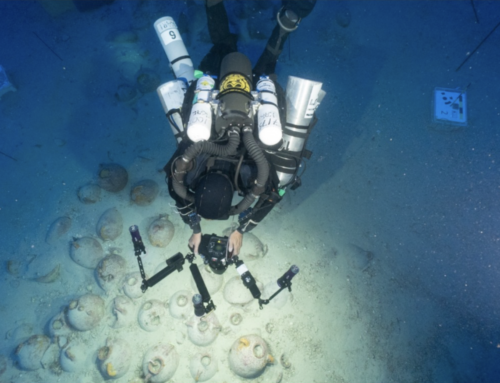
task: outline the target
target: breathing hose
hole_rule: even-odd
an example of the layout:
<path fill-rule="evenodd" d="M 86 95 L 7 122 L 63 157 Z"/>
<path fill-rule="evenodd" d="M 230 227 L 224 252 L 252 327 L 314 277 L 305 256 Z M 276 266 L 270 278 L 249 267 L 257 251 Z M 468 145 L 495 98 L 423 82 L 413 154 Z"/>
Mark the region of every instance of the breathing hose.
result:
<path fill-rule="evenodd" d="M 194 196 L 188 192 L 187 188 L 184 184 L 184 175 L 191 170 L 193 166 L 193 161 L 199 154 L 204 153 L 221 157 L 230 156 L 235 154 L 240 142 L 240 135 L 238 130 L 235 128 L 228 132 L 229 136 L 228 144 L 224 145 L 220 145 L 206 141 L 200 141 L 195 143 L 188 147 L 183 155 L 174 162 L 174 170 L 172 174 L 172 185 L 175 192 L 178 196 L 190 202 L 194 202 Z"/>
<path fill-rule="evenodd" d="M 252 128 L 246 126 L 243 130 L 243 142 L 250 156 L 255 162 L 257 166 L 257 178 L 251 192 L 247 193 L 242 201 L 231 208 L 230 215 L 236 215 L 247 209 L 265 190 L 266 182 L 269 176 L 269 165 L 262 151 L 256 142 L 253 135 Z"/>

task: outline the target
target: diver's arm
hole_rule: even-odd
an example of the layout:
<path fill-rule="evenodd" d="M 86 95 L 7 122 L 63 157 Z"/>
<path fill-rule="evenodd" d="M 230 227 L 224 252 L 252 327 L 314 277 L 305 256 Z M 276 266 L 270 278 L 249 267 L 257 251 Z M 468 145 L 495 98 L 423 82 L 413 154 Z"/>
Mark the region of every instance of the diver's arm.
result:
<path fill-rule="evenodd" d="M 193 234 L 197 234 L 201 233 L 201 227 L 200 223 L 201 219 L 199 215 L 192 208 L 192 204 L 184 206 L 180 206 L 176 203 L 177 210 L 182 219 L 185 224 L 189 225 L 193 232 Z"/>
<path fill-rule="evenodd" d="M 201 227 L 200 223 L 201 219 L 199 215 L 194 211 L 192 203 L 186 205 L 184 200 L 180 199 L 171 187 L 171 179 L 169 179 L 169 191 L 171 196 L 176 202 L 176 207 L 179 214 L 184 223 L 190 226 L 190 227 L 193 232 L 188 242 L 188 247 L 191 248 L 195 255 L 198 255 L 198 251 L 201 240 Z"/>
<path fill-rule="evenodd" d="M 236 229 L 242 234 L 248 232 L 254 229 L 268 214 L 279 201 L 280 200 L 273 200 L 267 199 L 257 208 L 253 209 L 241 219 L 239 221 L 240 226 Z"/>
<path fill-rule="evenodd" d="M 199 253 L 199 246 L 201 243 L 201 239 L 202 237 L 201 233 L 196 233 L 198 234 L 193 233 L 188 242 L 188 247 L 193 251 L 195 255 L 198 255 Z"/>
<path fill-rule="evenodd" d="M 230 234 L 228 241 L 228 251 L 234 255 L 239 255 L 240 250 L 242 246 L 243 240 L 243 235 L 244 234 L 240 233 L 237 229 Z"/>
<path fill-rule="evenodd" d="M 181 198 L 175 191 L 173 187 L 172 176 L 172 165 L 176 158 L 177 158 L 184 152 L 186 145 L 184 142 L 182 142 L 172 157 L 164 168 L 166 175 L 166 182 L 168 185 L 168 190 L 171 197 L 176 203 L 176 207 L 179 214 L 184 223 L 190 226 L 193 231 L 193 234 L 201 233 L 200 218 L 198 214 L 197 215 L 194 208 L 194 204 Z"/>

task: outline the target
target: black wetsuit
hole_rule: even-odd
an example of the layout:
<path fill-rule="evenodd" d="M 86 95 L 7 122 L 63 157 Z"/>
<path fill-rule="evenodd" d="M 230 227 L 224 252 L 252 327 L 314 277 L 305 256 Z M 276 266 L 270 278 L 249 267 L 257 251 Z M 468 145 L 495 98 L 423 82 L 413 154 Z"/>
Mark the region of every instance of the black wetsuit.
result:
<path fill-rule="evenodd" d="M 206 8 L 209 34 L 213 45 L 210 51 L 200 63 L 199 69 L 205 73 L 218 74 L 222 58 L 228 54 L 237 51 L 237 36 L 230 33 L 227 13 L 223 1 L 213 0 L 206 0 Z M 253 70 L 254 75 L 258 79 L 260 75 L 265 74 L 269 75 L 275 72 L 276 63 L 286 41 L 288 37 L 289 33 L 284 33 L 278 22 L 271 35 L 265 48 Z M 292 10 L 298 18 L 302 19 L 309 15 L 316 3 L 316 0 L 282 0 L 282 9 Z"/>

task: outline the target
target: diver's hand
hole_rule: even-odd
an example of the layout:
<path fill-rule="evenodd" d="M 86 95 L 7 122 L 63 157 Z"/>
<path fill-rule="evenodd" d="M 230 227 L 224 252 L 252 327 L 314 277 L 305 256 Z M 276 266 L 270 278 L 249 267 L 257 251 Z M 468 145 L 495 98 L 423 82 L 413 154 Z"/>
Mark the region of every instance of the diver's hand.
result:
<path fill-rule="evenodd" d="M 189 240 L 188 245 L 195 255 L 198 255 L 198 252 L 199 246 L 201 242 L 202 234 L 200 233 L 195 234 L 193 233 Z"/>
<path fill-rule="evenodd" d="M 240 251 L 242 245 L 243 235 L 238 230 L 234 230 L 231 234 L 228 241 L 228 251 L 234 255 L 238 255 Z"/>

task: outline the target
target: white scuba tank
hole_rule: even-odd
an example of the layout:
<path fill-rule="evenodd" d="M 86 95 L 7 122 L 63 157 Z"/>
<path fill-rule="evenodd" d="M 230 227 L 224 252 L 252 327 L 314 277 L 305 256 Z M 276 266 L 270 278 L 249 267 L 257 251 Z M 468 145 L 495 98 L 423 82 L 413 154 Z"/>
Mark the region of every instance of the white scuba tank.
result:
<path fill-rule="evenodd" d="M 183 124 L 180 112 L 184 99 L 187 88 L 186 83 L 182 80 L 176 79 L 160 85 L 156 90 L 165 113 L 166 114 L 173 133 L 176 138 L 178 143 L 182 140 Z"/>
<path fill-rule="evenodd" d="M 261 76 L 256 86 L 258 93 L 260 104 L 257 114 L 258 128 L 259 139 L 264 145 L 273 146 L 279 143 L 282 138 L 282 128 L 280 120 L 279 111 L 277 107 L 278 102 L 277 99 L 275 86 L 272 80 L 270 80 L 268 76 Z"/>
<path fill-rule="evenodd" d="M 309 135 L 310 126 L 316 110 L 326 94 L 322 89 L 322 83 L 291 76 L 289 76 L 286 91 L 286 105 L 287 109 L 285 126 L 283 130 L 283 142 L 280 149 L 273 154 L 277 173 L 281 186 L 286 186 L 293 182 L 297 172 L 297 163 L 296 158 L 301 158 L 305 144 Z"/>
<path fill-rule="evenodd" d="M 193 64 L 184 44 L 175 22 L 172 18 L 167 16 L 159 19 L 154 23 L 155 30 L 166 54 L 176 78 L 185 78 L 189 84 L 194 80 L 194 69 Z"/>
<path fill-rule="evenodd" d="M 301 152 L 304 146 L 310 124 L 313 118 L 315 112 L 326 93 L 321 89 L 323 83 L 304 79 L 293 76 L 289 76 L 286 91 L 286 97 L 287 111 L 285 132 L 283 136 L 283 144 L 281 150 L 297 153 Z"/>
<path fill-rule="evenodd" d="M 198 79 L 192 107 L 187 127 L 187 135 L 191 141 L 196 142 L 209 139 L 211 134 L 212 118 L 212 108 L 210 103 L 211 99 L 211 94 L 215 84 L 214 78 L 205 75 Z"/>

